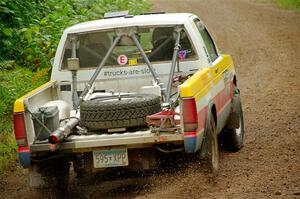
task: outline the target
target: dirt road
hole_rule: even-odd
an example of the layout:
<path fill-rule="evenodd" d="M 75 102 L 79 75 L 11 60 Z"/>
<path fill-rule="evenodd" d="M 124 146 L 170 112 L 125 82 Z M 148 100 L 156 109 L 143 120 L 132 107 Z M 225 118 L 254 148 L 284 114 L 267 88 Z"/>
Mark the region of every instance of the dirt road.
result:
<path fill-rule="evenodd" d="M 154 11 L 183 12 L 192 12 L 200 16 L 213 34 L 221 50 L 225 53 L 232 54 L 236 65 L 238 76 L 238 84 L 241 89 L 243 103 L 246 133 L 246 139 L 245 146 L 240 152 L 234 153 L 221 152 L 220 167 L 220 174 L 213 180 L 205 174 L 205 169 L 198 160 L 186 157 L 175 162 L 177 166 L 150 174 L 116 175 L 111 179 L 108 173 L 104 178 L 96 176 L 87 183 L 78 185 L 74 179 L 71 183 L 70 192 L 65 196 L 75 198 L 248 198 L 300 198 L 300 14 L 293 11 L 281 10 L 272 5 L 249 0 L 176 0 L 169 1 L 161 0 L 152 0 Z M 54 198 L 52 189 L 42 194 L 30 191 L 26 186 L 26 178 L 27 172 L 17 168 L 17 172 L 9 172 L 5 178 L 0 181 L 0 198 Z"/>

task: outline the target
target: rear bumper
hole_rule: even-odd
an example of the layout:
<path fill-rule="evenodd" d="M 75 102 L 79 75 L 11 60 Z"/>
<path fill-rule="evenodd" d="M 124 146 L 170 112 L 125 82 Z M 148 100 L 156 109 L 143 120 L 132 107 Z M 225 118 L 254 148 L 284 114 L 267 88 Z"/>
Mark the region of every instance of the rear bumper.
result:
<path fill-rule="evenodd" d="M 181 133 L 162 133 L 156 134 L 149 131 L 139 131 L 137 132 L 128 132 L 120 134 L 117 133 L 113 134 L 89 135 L 81 135 L 83 136 L 73 135 L 69 136 L 65 141 L 59 144 L 59 150 L 65 150 L 78 151 L 82 150 L 87 151 L 92 150 L 92 148 L 106 147 L 119 146 L 126 146 L 129 148 L 137 148 L 142 146 L 140 145 L 149 146 L 156 144 L 172 142 L 183 142 L 184 138 Z M 30 146 L 30 152 L 36 152 L 49 151 L 49 142 L 40 142 Z"/>

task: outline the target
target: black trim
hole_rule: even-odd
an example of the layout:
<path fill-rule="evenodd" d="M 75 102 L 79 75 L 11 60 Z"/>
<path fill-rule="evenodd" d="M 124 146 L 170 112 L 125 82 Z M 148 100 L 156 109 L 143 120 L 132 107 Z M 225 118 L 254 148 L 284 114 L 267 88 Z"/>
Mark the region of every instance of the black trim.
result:
<path fill-rule="evenodd" d="M 160 14 L 165 14 L 167 13 L 163 11 L 161 12 L 150 12 L 142 13 L 139 15 L 147 15 Z"/>

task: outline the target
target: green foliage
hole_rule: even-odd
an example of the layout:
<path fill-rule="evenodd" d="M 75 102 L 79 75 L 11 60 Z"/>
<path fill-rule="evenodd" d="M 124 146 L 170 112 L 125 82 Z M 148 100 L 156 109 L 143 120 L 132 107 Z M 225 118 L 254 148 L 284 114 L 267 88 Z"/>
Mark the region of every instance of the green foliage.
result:
<path fill-rule="evenodd" d="M 13 136 L 6 134 L 0 134 L 0 174 L 2 174 L 6 168 L 14 162 L 15 162 L 17 153 L 17 149 L 15 140 Z M 3 122 L 1 120 L 1 123 L 9 124 L 9 121 Z"/>
<path fill-rule="evenodd" d="M 4 117 L 11 114 L 13 103 L 17 98 L 23 95 L 31 90 L 36 87 L 42 84 L 48 80 L 48 74 L 49 68 L 39 69 L 38 68 L 37 72 L 33 72 L 28 69 L 18 67 L 13 70 L 8 70 L 2 69 L 0 72 L 0 118 Z M 3 132 L 1 128 L 0 126 L 0 132 Z"/>
<path fill-rule="evenodd" d="M 276 3 L 280 6 L 284 8 L 291 9 L 298 9 L 296 10 L 300 11 L 300 0 L 275 0 Z"/>
<path fill-rule="evenodd" d="M 113 1 L 109 0 L 25 0 L 16 0 L 12 1 L 8 0 L 2 0 L 0 3 L 0 43 L 1 47 L 0 52 L 0 61 L 7 60 L 15 60 L 18 65 L 35 70 L 41 67 L 44 68 L 49 67 L 49 60 L 53 57 L 62 32 L 66 27 L 80 22 L 102 18 L 104 13 L 106 12 L 122 10 L 128 10 L 132 14 L 136 14 L 145 11 L 149 8 L 149 4 L 144 1 L 146 0 L 117 0 Z"/>

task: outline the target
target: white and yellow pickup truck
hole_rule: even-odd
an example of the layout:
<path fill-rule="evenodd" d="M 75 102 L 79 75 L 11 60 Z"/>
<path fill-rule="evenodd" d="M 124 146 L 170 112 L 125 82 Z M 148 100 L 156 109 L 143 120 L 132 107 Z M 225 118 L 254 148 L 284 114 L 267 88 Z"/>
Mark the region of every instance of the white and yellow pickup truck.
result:
<path fill-rule="evenodd" d="M 50 81 L 15 101 L 14 110 L 14 131 L 17 142 L 20 162 L 24 168 L 29 168 L 29 181 L 31 187 L 38 187 L 64 180 L 68 175 L 71 163 L 78 175 L 114 167 L 129 169 L 150 169 L 157 167 L 157 158 L 161 153 L 182 152 L 191 153 L 209 160 L 213 172 L 219 169 L 219 144 L 232 151 L 238 151 L 244 144 L 244 125 L 240 97 L 234 65 L 230 55 L 221 54 L 211 36 L 200 19 L 192 13 L 150 13 L 134 16 L 123 13 L 107 13 L 104 19 L 77 24 L 66 29 L 63 33 L 54 59 Z"/>

